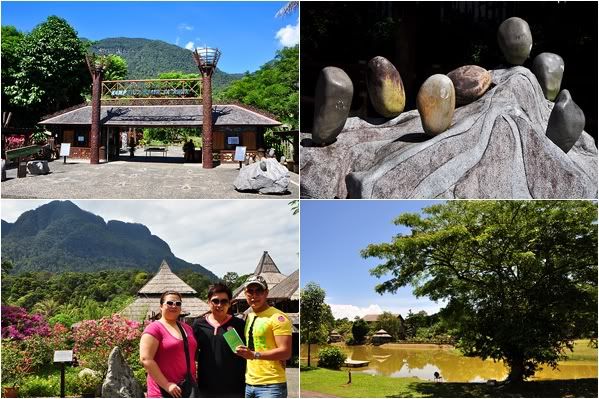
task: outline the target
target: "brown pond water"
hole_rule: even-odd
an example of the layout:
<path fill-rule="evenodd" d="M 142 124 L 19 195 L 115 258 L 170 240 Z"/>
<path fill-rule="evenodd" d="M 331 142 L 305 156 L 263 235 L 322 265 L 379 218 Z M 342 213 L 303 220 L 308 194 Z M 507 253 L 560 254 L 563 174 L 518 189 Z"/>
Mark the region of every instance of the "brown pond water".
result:
<path fill-rule="evenodd" d="M 434 372 L 439 372 L 445 382 L 485 382 L 490 379 L 501 380 L 507 378 L 507 369 L 502 362 L 484 361 L 479 358 L 471 358 L 462 356 L 450 347 L 441 347 L 433 345 L 410 345 L 388 344 L 380 346 L 346 346 L 342 344 L 334 344 L 343 350 L 351 360 L 367 360 L 371 363 L 366 367 L 351 369 L 373 375 L 381 375 L 395 377 L 416 377 L 420 379 L 434 381 Z M 554 370 L 548 366 L 537 372 L 533 380 L 562 379 L 597 378 L 597 361 L 566 361 L 559 363 L 558 369 Z M 317 364 L 318 345 L 311 345 L 311 362 L 313 366 Z M 307 358 L 307 345 L 302 344 L 300 356 L 304 363 Z"/>

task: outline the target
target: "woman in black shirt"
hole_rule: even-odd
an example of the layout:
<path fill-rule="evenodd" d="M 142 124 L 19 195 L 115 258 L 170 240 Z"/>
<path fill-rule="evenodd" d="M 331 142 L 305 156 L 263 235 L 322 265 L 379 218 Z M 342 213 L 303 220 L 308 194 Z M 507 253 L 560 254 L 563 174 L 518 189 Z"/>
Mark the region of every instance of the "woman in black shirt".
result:
<path fill-rule="evenodd" d="M 244 397 L 245 391 L 245 378 L 246 360 L 235 354 L 228 345 L 223 335 L 228 330 L 235 329 L 243 341 L 245 321 L 229 314 L 232 296 L 230 288 L 220 282 L 209 287 L 208 300 L 211 312 L 201 318 L 196 320 L 193 326 L 194 333 L 198 346 L 198 356 L 197 379 L 200 393 L 200 397 Z"/>

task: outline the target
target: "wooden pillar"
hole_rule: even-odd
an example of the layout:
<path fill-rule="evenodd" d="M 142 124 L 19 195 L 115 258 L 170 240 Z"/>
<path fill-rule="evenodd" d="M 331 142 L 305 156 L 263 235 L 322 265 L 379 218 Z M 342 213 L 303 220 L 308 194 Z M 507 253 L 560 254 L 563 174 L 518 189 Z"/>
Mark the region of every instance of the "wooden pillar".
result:
<path fill-rule="evenodd" d="M 202 83 L 203 87 L 203 121 L 202 144 L 202 152 L 203 168 L 213 168 L 213 145 L 212 122 L 212 99 L 211 80 L 212 72 L 203 73 L 203 79 Z"/>
<path fill-rule="evenodd" d="M 92 77 L 92 110 L 90 140 L 90 164 L 99 164 L 100 131 L 100 121 L 101 99 L 102 76 L 104 69 L 104 60 L 92 54 L 87 56 L 86 57 L 88 68 Z"/>

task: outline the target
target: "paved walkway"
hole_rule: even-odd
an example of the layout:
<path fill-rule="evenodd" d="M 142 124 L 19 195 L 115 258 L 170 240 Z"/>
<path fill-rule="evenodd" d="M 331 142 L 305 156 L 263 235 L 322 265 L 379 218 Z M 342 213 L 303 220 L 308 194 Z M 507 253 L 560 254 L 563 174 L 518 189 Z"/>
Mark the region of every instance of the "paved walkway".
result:
<path fill-rule="evenodd" d="M 299 368 L 287 368 L 286 371 L 287 378 L 288 398 L 299 398 L 300 389 L 299 388 L 300 381 L 299 376 Z"/>
<path fill-rule="evenodd" d="M 26 178 L 16 178 L 17 168 L 7 169 L 7 180 L 1 183 L 2 198 L 71 199 L 110 199 L 114 198 L 129 199 L 156 199 L 160 198 L 179 199 L 194 199 L 199 198 L 222 199 L 256 198 L 263 199 L 283 199 L 290 200 L 299 198 L 299 174 L 290 173 L 289 193 L 281 195 L 263 195 L 255 193 L 244 193 L 236 191 L 232 184 L 238 174 L 238 164 L 223 164 L 211 169 L 203 169 L 200 163 L 182 163 L 182 158 L 136 157 L 131 161 L 116 161 L 94 165 L 89 164 L 89 160 L 78 160 L 68 159 L 65 165 L 61 159 L 49 163 L 51 174 L 34 176 L 28 174 Z"/>
<path fill-rule="evenodd" d="M 332 398 L 337 396 L 335 396 L 326 394 L 314 391 L 301 390 L 301 397 L 304 398 Z"/>

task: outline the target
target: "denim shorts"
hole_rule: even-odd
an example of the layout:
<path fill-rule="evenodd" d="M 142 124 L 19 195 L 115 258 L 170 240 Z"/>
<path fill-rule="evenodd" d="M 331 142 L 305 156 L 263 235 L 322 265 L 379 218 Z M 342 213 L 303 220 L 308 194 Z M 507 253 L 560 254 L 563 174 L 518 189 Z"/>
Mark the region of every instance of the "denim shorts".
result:
<path fill-rule="evenodd" d="M 246 398 L 287 398 L 287 382 L 281 383 L 262 385 L 252 385 L 246 384 L 245 393 Z"/>

